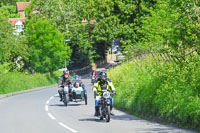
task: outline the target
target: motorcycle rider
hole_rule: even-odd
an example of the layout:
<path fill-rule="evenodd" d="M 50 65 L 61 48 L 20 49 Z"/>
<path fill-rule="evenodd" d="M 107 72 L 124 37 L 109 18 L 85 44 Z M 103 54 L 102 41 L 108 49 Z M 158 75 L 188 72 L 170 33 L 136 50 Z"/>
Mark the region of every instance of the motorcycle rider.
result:
<path fill-rule="evenodd" d="M 116 92 L 114 87 L 110 79 L 108 78 L 107 77 L 107 73 L 103 71 L 99 73 L 99 77 L 97 81 L 98 82 L 94 84 L 93 89 L 95 101 L 95 116 L 98 116 L 99 114 L 99 104 L 100 98 L 99 93 L 100 95 L 101 90 L 105 90 L 112 91 L 114 96 L 115 94 L 116 96 Z M 110 95 L 110 110 L 112 111 L 113 105 L 114 100 L 113 99 Z M 110 113 L 113 115 L 114 115 L 113 112 Z"/>
<path fill-rule="evenodd" d="M 87 92 L 86 93 L 85 85 L 82 80 L 81 80 L 79 75 L 76 75 L 73 77 L 74 79 L 73 78 L 74 86 L 76 85 L 76 82 L 79 82 L 79 86 L 83 88 L 84 94 L 85 96 Z"/>
<path fill-rule="evenodd" d="M 98 73 L 94 70 L 93 70 L 90 76 L 91 76 L 91 83 L 93 83 L 93 78 L 94 78 L 96 82 Z"/>
<path fill-rule="evenodd" d="M 72 84 L 69 73 L 69 70 L 65 70 L 64 69 L 63 74 L 60 78 L 58 84 L 58 88 L 62 88 L 58 90 L 59 95 L 60 97 L 60 101 L 62 101 L 62 93 L 64 88 L 62 87 L 64 86 L 68 86 L 69 90 L 69 92 L 71 92 L 71 88 Z M 70 99 L 71 101 L 71 96 L 69 97 Z"/>

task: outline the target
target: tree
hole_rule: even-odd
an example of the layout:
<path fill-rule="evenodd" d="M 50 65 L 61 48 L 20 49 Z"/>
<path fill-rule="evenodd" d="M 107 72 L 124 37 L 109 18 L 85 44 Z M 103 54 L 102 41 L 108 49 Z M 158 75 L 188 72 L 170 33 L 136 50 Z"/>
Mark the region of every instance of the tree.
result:
<path fill-rule="evenodd" d="M 27 46 L 25 42 L 25 37 L 20 35 L 18 36 L 15 35 L 14 32 L 12 25 L 8 22 L 8 18 L 3 14 L 0 13 L 0 65 L 5 66 L 4 68 L 8 71 L 16 68 L 16 66 L 15 62 L 18 57 L 22 57 L 24 60 L 27 59 L 28 54 L 27 53 Z M 1 69 L 3 69 L 2 67 Z M 5 65 L 6 64 L 8 65 Z"/>
<path fill-rule="evenodd" d="M 71 50 L 68 45 L 65 44 L 65 41 L 63 35 L 57 30 L 56 25 L 51 25 L 51 22 L 47 20 L 41 20 L 35 23 L 33 22 L 29 22 L 26 33 L 28 41 L 30 56 L 30 64 L 31 68 L 38 72 L 51 72 L 58 69 L 65 66 L 65 60 L 67 65 L 68 64 L 70 60 Z"/>
<path fill-rule="evenodd" d="M 142 21 L 141 27 L 138 31 L 138 34 L 142 34 L 143 36 L 139 38 L 138 46 L 142 46 L 144 48 L 150 48 L 148 47 L 157 48 L 163 48 L 168 45 L 170 48 L 176 51 L 181 47 L 185 49 L 185 48 L 194 47 L 199 47 L 198 44 L 199 44 L 200 36 L 199 37 L 200 30 L 199 26 L 200 22 L 199 11 L 200 10 L 196 8 L 200 4 L 192 0 L 181 1 L 163 0 L 158 0 L 156 4 L 155 2 L 154 8 L 149 8 L 145 7 L 145 5 L 143 2 L 143 9 L 150 13 L 150 14 L 145 16 L 141 19 Z"/>
<path fill-rule="evenodd" d="M 89 31 L 90 29 L 89 25 L 84 25 L 80 24 L 78 25 L 73 25 L 69 27 L 70 33 L 67 35 L 70 41 L 68 42 L 71 47 L 73 50 L 71 58 L 71 65 L 73 65 L 73 67 L 78 68 L 83 67 L 92 63 L 93 63 L 93 59 L 95 56 L 95 47 L 93 45 L 94 41 L 90 39 Z"/>
<path fill-rule="evenodd" d="M 8 16 L 8 18 L 19 18 L 20 16 L 20 14 L 17 14 L 16 7 L 16 5 L 5 5 L 0 8 L 0 12 L 1 12 L 6 16 Z"/>
<path fill-rule="evenodd" d="M 16 2 L 29 2 L 31 0 L 1 0 L 0 3 L 0 7 L 4 5 L 16 5 Z"/>

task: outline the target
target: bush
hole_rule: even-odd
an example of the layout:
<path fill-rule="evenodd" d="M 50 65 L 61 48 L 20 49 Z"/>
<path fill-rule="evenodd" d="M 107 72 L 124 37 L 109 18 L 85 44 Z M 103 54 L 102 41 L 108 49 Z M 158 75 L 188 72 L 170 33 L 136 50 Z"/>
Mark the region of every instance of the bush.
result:
<path fill-rule="evenodd" d="M 117 94 L 114 104 L 117 108 L 125 110 L 131 113 L 138 114 L 145 116 L 155 116 L 160 118 L 177 124 L 178 125 L 185 126 L 196 129 L 200 130 L 200 81 L 200 67 L 199 69 L 200 61 L 200 57 L 193 54 L 193 57 L 189 59 L 186 59 L 188 63 L 172 64 L 174 63 L 169 64 L 169 63 L 155 61 L 150 57 L 145 57 L 140 60 L 135 60 L 122 65 L 110 70 L 108 74 L 116 88 Z"/>

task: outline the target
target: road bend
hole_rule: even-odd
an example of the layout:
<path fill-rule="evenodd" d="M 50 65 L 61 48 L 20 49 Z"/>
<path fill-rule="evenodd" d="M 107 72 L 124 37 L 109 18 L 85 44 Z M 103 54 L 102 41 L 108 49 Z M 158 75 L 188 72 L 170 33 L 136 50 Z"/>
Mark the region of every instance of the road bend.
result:
<path fill-rule="evenodd" d="M 99 118 L 94 116 L 94 99 L 92 93 L 92 86 L 89 78 L 84 78 L 83 80 L 85 84 L 88 95 L 88 105 L 84 105 L 84 101 L 80 102 L 70 102 L 67 107 L 60 101 L 57 92 L 58 88 L 54 87 L 38 91 L 31 92 L 19 95 L 6 98 L 0 100 L 0 132 L 3 133 L 65 133 L 191 133 L 195 131 L 180 129 L 175 127 L 148 121 L 115 109 L 113 110 L 115 114 L 114 116 L 111 116 L 111 121 L 108 123 L 104 121 L 99 120 Z"/>

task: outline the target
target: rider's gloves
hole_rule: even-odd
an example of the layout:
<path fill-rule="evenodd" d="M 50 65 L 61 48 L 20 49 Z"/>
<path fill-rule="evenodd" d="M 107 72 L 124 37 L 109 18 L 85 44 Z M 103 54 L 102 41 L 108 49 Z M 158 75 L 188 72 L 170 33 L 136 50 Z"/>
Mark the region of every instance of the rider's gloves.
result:
<path fill-rule="evenodd" d="M 96 96 L 98 95 L 97 91 L 94 92 Z"/>
<path fill-rule="evenodd" d="M 97 91 L 94 91 L 94 97 L 95 99 L 98 94 Z"/>

